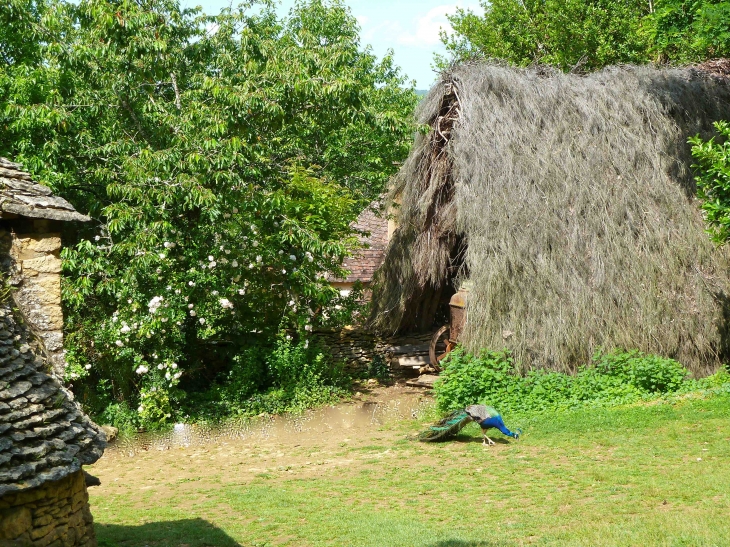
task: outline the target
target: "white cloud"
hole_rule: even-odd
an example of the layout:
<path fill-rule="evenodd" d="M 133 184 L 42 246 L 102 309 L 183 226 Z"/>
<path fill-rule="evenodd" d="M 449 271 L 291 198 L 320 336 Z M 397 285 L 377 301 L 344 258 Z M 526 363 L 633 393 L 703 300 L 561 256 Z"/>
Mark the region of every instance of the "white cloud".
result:
<path fill-rule="evenodd" d="M 442 29 L 448 33 L 454 32 L 445 15 L 451 15 L 456 12 L 457 6 L 453 5 L 441 5 L 434 7 L 416 21 L 416 28 L 414 33 L 405 33 L 398 38 L 399 43 L 407 45 L 416 45 L 425 47 L 429 47 L 439 43 L 440 39 L 439 34 Z"/>
<path fill-rule="evenodd" d="M 356 19 L 361 27 L 363 27 L 368 23 L 370 19 L 368 16 L 364 15 L 358 15 L 357 14 Z"/>
<path fill-rule="evenodd" d="M 453 31 L 452 27 L 446 16 L 456 14 L 458 8 L 470 9 L 477 13 L 482 13 L 482 9 L 478 4 L 457 2 L 456 4 L 442 4 L 431 9 L 425 14 L 415 20 L 415 31 L 401 34 L 398 39 L 399 44 L 430 48 L 440 43 L 440 32 L 443 31 L 450 35 Z"/>

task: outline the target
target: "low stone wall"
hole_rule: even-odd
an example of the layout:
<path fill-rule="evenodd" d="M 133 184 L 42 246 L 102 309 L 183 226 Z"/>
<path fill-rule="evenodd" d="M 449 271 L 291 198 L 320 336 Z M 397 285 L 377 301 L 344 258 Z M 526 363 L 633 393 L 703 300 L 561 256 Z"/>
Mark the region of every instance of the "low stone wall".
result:
<path fill-rule="evenodd" d="M 368 367 L 376 356 L 381 357 L 392 368 L 393 348 L 410 345 L 422 345 L 430 342 L 432 334 L 428 333 L 409 335 L 403 335 L 395 337 L 381 337 L 361 328 L 353 327 L 347 327 L 341 330 L 319 329 L 314 332 L 318 340 L 328 347 L 335 361 L 344 362 L 347 370 L 352 373 L 361 373 L 367 371 Z"/>
<path fill-rule="evenodd" d="M 97 543 L 95 537 L 84 476 L 82 471 L 78 471 L 60 480 L 46 483 L 39 487 L 8 494 L 0 498 L 0 547 L 96 547 Z"/>

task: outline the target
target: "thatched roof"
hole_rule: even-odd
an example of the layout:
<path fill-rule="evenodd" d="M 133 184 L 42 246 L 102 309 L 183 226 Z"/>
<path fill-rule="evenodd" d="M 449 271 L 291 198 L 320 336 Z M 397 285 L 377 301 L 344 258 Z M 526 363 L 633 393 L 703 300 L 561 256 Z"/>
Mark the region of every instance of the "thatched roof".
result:
<path fill-rule="evenodd" d="M 11 305 L 7 302 L 0 304 L 0 497 L 7 493 L 36 487 L 47 481 L 55 481 L 79 470 L 82 464 L 92 464 L 102 455 L 105 445 L 105 435 L 82 411 L 69 391 L 62 387 L 48 369 L 25 326 L 14 317 Z"/>
<path fill-rule="evenodd" d="M 419 122 L 431 125 L 431 133 L 417 137 L 412 153 L 395 180 L 393 195 L 400 198 L 399 225 L 389 245 L 384 265 L 376 275 L 372 317 L 374 326 L 387 331 L 430 328 L 444 296 L 466 278 L 472 281 L 466 329 L 462 341 L 468 349 L 509 347 L 525 365 L 567 369 L 586 362 L 598 347 L 635 348 L 675 357 L 697 372 L 717 366 L 728 353 L 728 319 L 730 315 L 729 253 L 710 244 L 695 197 L 688 137 L 712 135 L 712 121 L 730 118 L 730 88 L 719 67 L 713 76 L 695 68 L 612 67 L 587 76 L 567 75 L 540 68 L 518 69 L 490 64 L 467 64 L 445 73 L 420 106 Z"/>
<path fill-rule="evenodd" d="M 20 165 L 0 157 L 0 218 L 4 217 L 6 213 L 34 218 L 67 221 L 89 221 L 90 218 L 77 212 L 72 205 L 62 198 L 53 195 L 49 188 L 33 181 L 30 175 L 22 170 Z"/>

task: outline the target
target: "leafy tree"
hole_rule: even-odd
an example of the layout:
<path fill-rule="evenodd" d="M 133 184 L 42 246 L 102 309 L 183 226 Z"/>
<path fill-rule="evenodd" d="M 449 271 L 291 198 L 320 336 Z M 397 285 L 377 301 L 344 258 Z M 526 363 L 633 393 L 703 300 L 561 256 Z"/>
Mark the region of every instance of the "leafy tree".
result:
<path fill-rule="evenodd" d="M 81 0 L 78 4 L 54 0 L 14 0 L 0 8 L 0 54 L 0 154 L 22 162 L 34 176 L 95 219 L 92 224 L 66 236 L 79 243 L 64 250 L 64 296 L 70 380 L 92 386 L 103 380 L 114 399 L 135 402 L 141 393 L 140 413 L 151 423 L 171 418 L 178 401 L 197 379 L 214 377 L 216 364 L 252 344 L 271 344 L 282 328 L 306 330 L 336 320 L 344 300 L 324 279 L 325 274 L 342 275 L 341 261 L 358 246 L 349 223 L 381 190 L 407 152 L 412 130 L 410 116 L 417 100 L 389 56 L 380 61 L 359 44 L 357 22 L 338 0 L 298 2 L 286 19 L 277 18 L 271 2 L 250 2 L 214 17 L 179 7 L 177 0 Z M 24 40 L 15 40 L 14 28 L 30 28 Z"/>
<path fill-rule="evenodd" d="M 720 138 L 719 142 L 714 138 L 704 142 L 699 136 L 689 139 L 692 146 L 692 154 L 697 163 L 693 167 L 698 174 L 695 179 L 698 187 L 698 196 L 702 202 L 702 208 L 711 238 L 717 245 L 725 245 L 730 239 L 730 123 L 722 121 L 714 124 Z"/>
<path fill-rule="evenodd" d="M 449 18 L 455 31 L 452 36 L 441 35 L 453 61 L 476 56 L 502 59 L 519 66 L 539 63 L 553 65 L 563 70 L 593 70 L 606 65 L 627 62 L 642 62 L 646 57 L 646 43 L 640 32 L 641 18 L 649 12 L 649 6 L 642 0 L 495 0 L 480 2 L 484 10 L 484 17 L 462 8 Z M 446 64 L 446 60 L 440 59 L 440 65 Z"/>
<path fill-rule="evenodd" d="M 455 31 L 451 36 L 441 33 L 451 59 L 438 58 L 436 63 L 443 67 L 450 61 L 457 61 L 476 56 L 502 59 L 519 66 L 541 63 L 555 66 L 564 71 L 590 71 L 617 63 L 674 62 L 693 62 L 730 54 L 730 2 L 723 0 L 495 0 L 491 2 L 483 1 L 484 17 L 462 8 L 449 18 Z"/>
<path fill-rule="evenodd" d="M 647 20 L 647 34 L 651 37 L 652 50 L 657 59 L 661 61 L 693 62 L 730 55 L 730 3 L 726 0 L 658 0 L 656 4 L 656 10 Z"/>

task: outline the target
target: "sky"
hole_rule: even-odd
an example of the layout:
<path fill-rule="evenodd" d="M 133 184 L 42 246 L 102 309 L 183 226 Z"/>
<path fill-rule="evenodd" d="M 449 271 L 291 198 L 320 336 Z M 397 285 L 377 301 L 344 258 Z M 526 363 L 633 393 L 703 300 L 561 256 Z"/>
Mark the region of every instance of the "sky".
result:
<path fill-rule="evenodd" d="M 416 80 L 416 89 L 427 89 L 434 83 L 436 76 L 432 68 L 434 53 L 444 53 L 445 50 L 439 39 L 439 31 L 444 28 L 448 33 L 451 29 L 445 14 L 452 14 L 456 12 L 457 7 L 467 8 L 479 13 L 483 13 L 477 0 L 458 0 L 450 2 L 446 0 L 344 0 L 361 25 L 361 45 L 372 45 L 374 54 L 382 58 L 388 49 L 393 49 L 395 62 L 411 80 Z M 181 4 L 186 7 L 201 6 L 207 14 L 217 14 L 221 8 L 231 6 L 231 0 L 182 0 Z M 281 0 L 280 11 L 282 15 L 286 14 L 293 4 L 294 0 Z M 235 0 L 232 5 L 239 3 Z"/>

